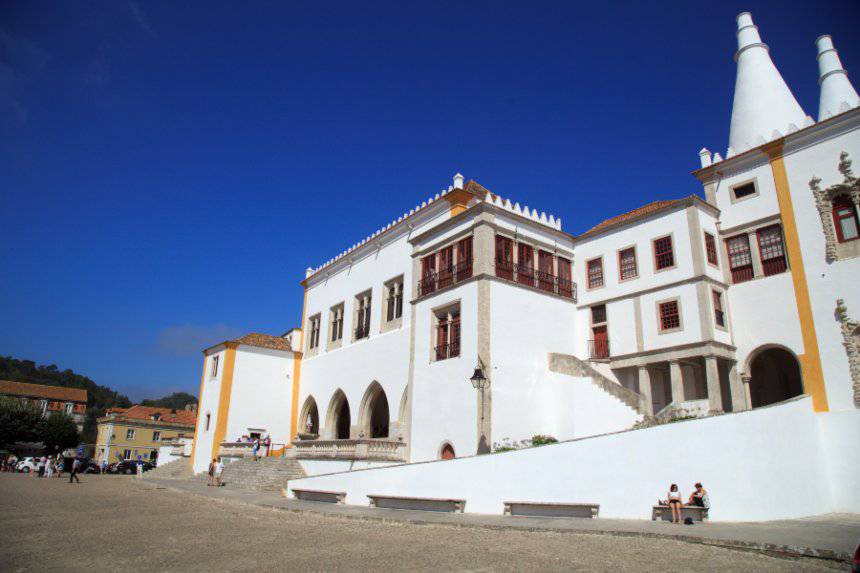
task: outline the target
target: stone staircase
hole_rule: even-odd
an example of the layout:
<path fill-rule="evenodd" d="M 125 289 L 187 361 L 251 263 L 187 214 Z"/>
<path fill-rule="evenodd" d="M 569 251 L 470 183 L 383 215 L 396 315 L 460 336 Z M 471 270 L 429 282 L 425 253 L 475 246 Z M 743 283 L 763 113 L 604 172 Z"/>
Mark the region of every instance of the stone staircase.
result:
<path fill-rule="evenodd" d="M 571 355 L 556 353 L 548 353 L 549 371 L 576 377 L 587 377 L 597 386 L 640 414 L 646 415 L 645 400 L 643 396 L 636 392 L 628 389 L 605 376 L 586 362 Z"/>
<path fill-rule="evenodd" d="M 295 458 L 279 457 L 268 457 L 255 462 L 252 457 L 232 462 L 225 465 L 222 476 L 222 481 L 226 487 L 237 488 L 258 491 L 280 491 L 287 481 L 307 477 L 300 463 Z"/>
<path fill-rule="evenodd" d="M 144 477 L 164 478 L 173 479 L 186 479 L 194 477 L 192 466 L 191 458 L 182 457 L 157 467 L 154 469 L 144 473 Z"/>

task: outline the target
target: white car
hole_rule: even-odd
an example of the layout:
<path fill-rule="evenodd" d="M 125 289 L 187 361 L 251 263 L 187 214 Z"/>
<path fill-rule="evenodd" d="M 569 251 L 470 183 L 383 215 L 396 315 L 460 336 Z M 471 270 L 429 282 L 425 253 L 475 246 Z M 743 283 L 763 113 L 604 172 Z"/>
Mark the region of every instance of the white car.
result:
<path fill-rule="evenodd" d="M 37 470 L 37 464 L 36 460 L 32 457 L 26 457 L 17 463 L 16 467 L 16 471 L 25 473 L 34 472 Z"/>

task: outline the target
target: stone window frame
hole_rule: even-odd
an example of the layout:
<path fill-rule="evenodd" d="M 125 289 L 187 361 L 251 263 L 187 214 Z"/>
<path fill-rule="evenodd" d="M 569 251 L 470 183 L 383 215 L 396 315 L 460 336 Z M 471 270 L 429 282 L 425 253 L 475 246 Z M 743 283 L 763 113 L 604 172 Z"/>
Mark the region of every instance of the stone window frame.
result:
<path fill-rule="evenodd" d="M 341 300 L 341 302 L 329 308 L 329 331 L 327 337 L 327 350 L 333 350 L 342 347 L 343 339 L 343 331 L 345 320 L 345 302 Z M 331 339 L 335 332 L 339 334 L 338 338 L 334 340 Z M 336 327 L 336 321 L 337 313 L 339 313 L 339 323 Z"/>
<path fill-rule="evenodd" d="M 720 269 L 720 257 L 718 240 L 716 234 L 707 231 L 703 231 L 703 238 L 706 263 L 716 269 Z M 708 238 L 710 237 L 713 247 L 714 258 L 716 262 L 712 262 L 709 255 L 709 249 Z"/>
<path fill-rule="evenodd" d="M 152 441 L 155 442 L 159 442 L 161 439 L 161 431 L 155 430 L 157 431 L 153 431 Z"/>
<path fill-rule="evenodd" d="M 598 255 L 600 256 L 593 257 L 585 261 L 585 274 L 586 290 L 590 292 L 598 290 L 606 287 L 606 271 L 603 259 L 603 255 Z M 601 284 L 592 287 L 590 273 L 590 266 L 594 261 L 599 261 Z"/>
<path fill-rule="evenodd" d="M 655 305 L 657 328 L 658 335 L 669 334 L 684 331 L 684 319 L 680 295 L 655 301 Z M 676 302 L 677 305 L 679 326 L 666 329 L 663 328 L 662 319 L 661 305 L 671 302 Z"/>
<path fill-rule="evenodd" d="M 430 336 L 429 363 L 445 362 L 445 361 L 462 357 L 462 345 L 463 335 L 462 310 L 461 299 L 458 299 L 448 301 L 436 307 L 431 308 L 429 312 L 431 316 L 430 325 Z M 460 350 L 458 356 L 452 356 L 442 359 L 437 359 L 436 355 L 437 337 L 438 327 L 443 315 L 449 317 L 453 317 L 455 313 L 459 318 L 459 330 Z M 451 336 L 449 331 L 447 344 L 451 345 Z"/>
<path fill-rule="evenodd" d="M 669 271 L 678 267 L 678 253 L 675 244 L 673 232 L 665 235 L 661 235 L 655 238 L 651 239 L 651 245 L 653 268 L 655 274 Z M 656 242 L 669 237 L 671 246 L 672 260 L 672 265 L 661 268 L 658 268 L 658 262 L 656 246 Z"/>
<path fill-rule="evenodd" d="M 855 407 L 860 408 L 860 321 L 853 320 L 849 317 L 847 307 L 843 299 L 837 299 L 835 313 L 839 323 L 845 349 L 849 364 L 849 369 L 853 390 L 853 399 Z"/>
<path fill-rule="evenodd" d="M 404 290 L 405 275 L 401 274 L 388 280 L 383 283 L 383 299 L 380 305 L 381 317 L 381 326 L 380 331 L 384 333 L 401 327 L 403 322 Z M 398 284 L 401 301 L 401 312 L 400 316 L 396 316 L 388 321 L 388 306 L 390 298 L 389 290 L 393 285 L 396 291 Z"/>
<path fill-rule="evenodd" d="M 136 432 L 135 429 L 129 428 L 126 432 L 126 440 L 134 440 Z"/>
<path fill-rule="evenodd" d="M 825 241 L 825 259 L 827 263 L 860 257 L 860 241 L 839 242 L 837 238 L 835 223 L 833 216 L 833 200 L 836 196 L 845 195 L 849 197 L 854 204 L 856 210 L 860 215 L 860 178 L 855 177 L 852 170 L 852 161 L 848 153 L 844 151 L 840 154 L 838 169 L 844 180 L 825 189 L 820 188 L 821 179 L 815 175 L 809 183 L 820 218 Z"/>
<path fill-rule="evenodd" d="M 729 193 L 730 202 L 734 204 L 753 199 L 760 196 L 760 190 L 756 178 L 750 179 L 738 182 L 730 186 Z M 754 188 L 754 193 L 738 198 L 735 193 L 735 189 L 749 185 L 752 184 Z"/>
<path fill-rule="evenodd" d="M 726 291 L 711 287 L 711 301 L 710 301 L 714 327 L 719 330 L 728 332 L 728 315 L 726 303 L 727 299 L 726 295 Z M 721 326 L 717 321 L 715 299 L 714 294 L 719 296 L 721 307 L 721 311 L 723 314 L 723 325 Z"/>
<path fill-rule="evenodd" d="M 318 312 L 308 318 L 308 340 L 307 344 L 306 355 L 311 356 L 317 354 L 319 351 L 319 335 L 321 331 L 321 313 Z M 316 331 L 317 335 L 316 344 L 314 344 L 314 323 L 316 323 Z"/>
<path fill-rule="evenodd" d="M 353 320 L 352 324 L 351 341 L 355 342 L 369 339 L 371 334 L 373 301 L 372 303 L 372 287 L 355 295 L 354 299 Z M 362 303 L 365 298 L 367 300 L 366 315 L 366 331 L 362 337 L 357 337 L 359 325 L 359 318 L 362 307 Z"/>

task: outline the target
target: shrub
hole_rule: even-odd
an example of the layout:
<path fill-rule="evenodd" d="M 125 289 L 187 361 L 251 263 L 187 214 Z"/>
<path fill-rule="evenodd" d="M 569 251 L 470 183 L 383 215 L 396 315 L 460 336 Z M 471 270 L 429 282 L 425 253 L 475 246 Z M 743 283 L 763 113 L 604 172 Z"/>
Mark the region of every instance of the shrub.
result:
<path fill-rule="evenodd" d="M 549 444 L 558 443 L 558 441 L 555 437 L 548 435 L 534 435 L 531 440 L 531 446 L 540 446 Z"/>

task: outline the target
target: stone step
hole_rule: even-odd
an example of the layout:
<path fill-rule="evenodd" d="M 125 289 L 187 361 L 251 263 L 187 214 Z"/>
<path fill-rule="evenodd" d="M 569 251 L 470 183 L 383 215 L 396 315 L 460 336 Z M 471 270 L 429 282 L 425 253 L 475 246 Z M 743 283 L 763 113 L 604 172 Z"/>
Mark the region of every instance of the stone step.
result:
<path fill-rule="evenodd" d="M 299 462 L 291 458 L 263 458 L 258 461 L 251 459 L 245 459 L 232 462 L 225 466 L 222 478 L 225 486 L 258 491 L 277 491 L 284 487 L 287 481 L 306 477 L 305 473 Z"/>

